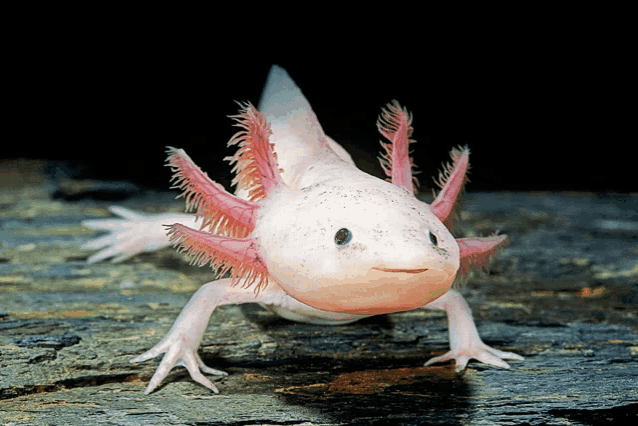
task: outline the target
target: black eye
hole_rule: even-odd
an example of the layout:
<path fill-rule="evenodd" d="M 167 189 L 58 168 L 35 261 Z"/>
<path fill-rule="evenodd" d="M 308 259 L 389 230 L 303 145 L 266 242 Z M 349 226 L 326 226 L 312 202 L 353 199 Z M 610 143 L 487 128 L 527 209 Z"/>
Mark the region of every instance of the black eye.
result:
<path fill-rule="evenodd" d="M 427 231 L 429 232 L 429 236 L 430 240 L 434 246 L 437 246 L 438 244 L 438 239 L 431 231 Z"/>
<path fill-rule="evenodd" d="M 344 245 L 348 243 L 352 238 L 352 234 L 348 229 L 344 228 L 343 228 L 339 230 L 338 230 L 335 235 L 335 243 L 338 245 Z"/>

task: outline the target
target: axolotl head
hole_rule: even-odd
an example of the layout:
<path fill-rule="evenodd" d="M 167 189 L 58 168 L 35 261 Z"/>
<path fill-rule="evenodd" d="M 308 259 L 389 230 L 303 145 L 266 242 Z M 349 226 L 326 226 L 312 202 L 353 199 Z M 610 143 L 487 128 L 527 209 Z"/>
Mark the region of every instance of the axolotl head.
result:
<path fill-rule="evenodd" d="M 374 314 L 410 310 L 431 302 L 449 290 L 459 269 L 460 259 L 459 247 L 455 239 L 428 206 L 398 186 L 354 170 L 338 178 L 332 178 L 299 191 L 285 190 L 269 196 L 260 211 L 256 227 L 252 234 L 260 243 L 260 251 L 269 273 L 269 279 L 273 279 L 293 297 L 315 308 L 331 311 L 361 314 Z"/>

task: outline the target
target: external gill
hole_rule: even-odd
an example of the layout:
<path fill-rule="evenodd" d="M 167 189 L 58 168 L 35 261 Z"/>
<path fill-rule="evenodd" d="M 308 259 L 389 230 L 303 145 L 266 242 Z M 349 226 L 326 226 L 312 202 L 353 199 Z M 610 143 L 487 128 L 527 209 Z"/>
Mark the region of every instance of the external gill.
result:
<path fill-rule="evenodd" d="M 230 116 L 238 122 L 234 125 L 243 129 L 235 134 L 228 143 L 228 146 L 238 145 L 239 149 L 234 156 L 224 158 L 232 164 L 236 163 L 232 170 L 236 175 L 231 184 L 248 191 L 250 200 L 255 201 L 265 198 L 270 191 L 284 183 L 280 175 L 281 171 L 278 167 L 276 154 L 273 150 L 274 144 L 269 143 L 269 137 L 272 133 L 270 127 L 263 114 L 260 113 L 249 103 L 239 105 L 243 108 L 237 116 Z"/>
<path fill-rule="evenodd" d="M 178 251 L 185 252 L 191 256 L 191 264 L 196 264 L 201 267 L 209 263 L 221 277 L 232 268 L 232 286 L 242 282 L 241 288 L 246 288 L 256 284 L 255 294 L 268 285 L 268 271 L 259 254 L 259 246 L 256 240 L 249 238 L 231 238 L 195 230 L 179 224 L 170 225 L 168 235 L 171 243 L 178 247 Z"/>
<path fill-rule="evenodd" d="M 467 172 L 469 169 L 469 151 L 468 147 L 458 148 L 454 148 L 450 154 L 453 163 L 444 164 L 443 172 L 440 172 L 437 182 L 441 190 L 431 205 L 431 210 L 445 225 L 452 233 L 454 220 L 457 218 L 456 211 L 459 207 L 459 195 L 463 191 L 465 183 L 468 181 Z"/>
<path fill-rule="evenodd" d="M 484 270 L 488 268 L 493 258 L 507 243 L 507 235 L 493 235 L 488 237 L 461 238 L 456 240 L 460 249 L 460 267 L 457 276 L 462 282 L 468 278 L 471 267 L 477 270 Z"/>
<path fill-rule="evenodd" d="M 257 293 L 268 284 L 268 271 L 259 254 L 260 244 L 255 238 L 247 238 L 256 226 L 256 212 L 261 205 L 253 201 L 245 201 L 229 193 L 220 185 L 209 179 L 206 173 L 196 166 L 182 149 L 169 148 L 168 164 L 174 172 L 175 187 L 182 189 L 186 200 L 187 209 L 197 209 L 197 214 L 203 221 L 200 232 L 180 224 L 174 224 L 169 227 L 170 242 L 178 246 L 180 250 L 193 256 L 192 262 L 202 266 L 208 263 L 222 275 L 232 269 L 232 285 L 242 282 L 243 288 L 256 284 L 255 292 Z M 270 133 L 269 126 L 263 115 L 248 103 L 237 117 L 240 125 L 243 129 L 230 140 L 229 145 L 239 143 L 240 150 L 232 159 L 238 163 L 233 170 L 238 171 L 236 179 L 242 188 L 250 189 L 251 197 L 258 200 L 265 197 L 279 186 L 285 184 L 280 176 L 272 146 L 267 139 Z M 204 232 L 207 227 L 210 232 Z"/>
<path fill-rule="evenodd" d="M 385 109 L 381 113 L 377 122 L 377 126 L 380 133 L 392 143 L 380 143 L 384 150 L 380 159 L 381 166 L 391 182 L 411 193 L 417 193 L 418 182 L 417 178 L 412 175 L 417 173 L 412 170 L 414 166 L 413 160 L 409 155 L 409 144 L 416 142 L 410 138 L 413 131 L 412 122 L 412 118 L 405 108 L 401 108 L 400 104 L 395 100 L 388 104 Z"/>
<path fill-rule="evenodd" d="M 196 214 L 203 219 L 200 230 L 208 229 L 216 234 L 242 238 L 248 236 L 255 226 L 255 215 L 258 205 L 252 202 L 240 199 L 229 193 L 219 184 L 211 180 L 190 158 L 183 150 L 169 147 L 167 163 L 174 173 L 172 180 L 174 184 L 172 188 L 177 188 L 183 190 L 182 196 L 186 198 L 186 211 L 197 210 Z"/>

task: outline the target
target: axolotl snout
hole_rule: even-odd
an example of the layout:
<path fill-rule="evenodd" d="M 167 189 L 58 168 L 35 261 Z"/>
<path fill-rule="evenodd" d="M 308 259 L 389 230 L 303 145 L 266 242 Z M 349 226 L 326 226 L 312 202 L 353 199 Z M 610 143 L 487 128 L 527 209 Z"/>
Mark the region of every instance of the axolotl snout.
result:
<path fill-rule="evenodd" d="M 452 287 L 454 280 L 467 274 L 470 266 L 485 267 L 506 236 L 456 239 L 451 235 L 456 200 L 463 187 L 469 163 L 469 149 L 453 149 L 451 163 L 440 177 L 441 191 L 430 206 L 414 197 L 414 180 L 409 152 L 412 118 L 396 101 L 385 108 L 377 124 L 381 134 L 391 142 L 384 144 L 382 164 L 390 183 L 361 172 L 344 149 L 324 133 L 306 98 L 284 70 L 275 66 L 271 69 L 258 110 L 246 103 L 236 118 L 241 129 L 229 143 L 240 148 L 230 160 L 235 165 L 237 192 L 233 196 L 203 173 L 181 149 L 169 148 L 168 164 L 174 171 L 175 187 L 182 189 L 189 210 L 196 210 L 196 214 L 142 214 L 114 206 L 110 210 L 125 219 L 85 220 L 84 225 L 112 232 L 87 243 L 84 247 L 103 249 L 87 260 L 93 262 L 114 256 L 117 262 L 142 251 L 151 251 L 172 243 L 192 255 L 193 263 L 211 266 L 222 274 L 230 271 L 232 277 L 202 285 L 181 312 L 168 334 L 154 347 L 130 362 L 140 362 L 165 354 L 145 393 L 154 390 L 176 364 L 186 367 L 193 379 L 217 393 L 215 385 L 201 373 L 226 375 L 205 365 L 196 352 L 214 308 L 223 304 L 260 303 L 287 319 L 320 324 L 344 324 L 372 315 L 410 310 L 421 307 L 446 311 L 450 327 L 450 352 L 431 359 L 425 365 L 455 359 L 457 372 L 463 370 L 471 357 L 498 367 L 510 368 L 503 359 L 523 359 L 519 355 L 491 348 L 481 341 L 466 301 Z"/>

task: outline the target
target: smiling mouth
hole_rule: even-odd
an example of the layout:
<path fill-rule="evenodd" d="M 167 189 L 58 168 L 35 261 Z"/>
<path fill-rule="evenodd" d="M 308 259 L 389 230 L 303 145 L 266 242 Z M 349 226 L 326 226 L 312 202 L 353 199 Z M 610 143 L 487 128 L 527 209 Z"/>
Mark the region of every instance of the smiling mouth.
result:
<path fill-rule="evenodd" d="M 391 272 L 395 273 L 396 272 L 405 273 L 416 274 L 421 273 L 428 270 L 429 269 L 401 269 L 381 268 L 371 268 L 378 270 L 386 272 Z"/>

